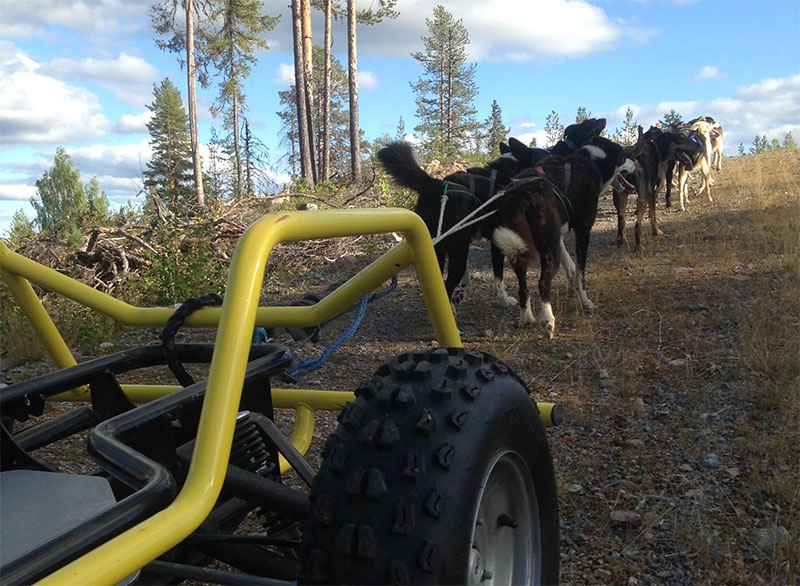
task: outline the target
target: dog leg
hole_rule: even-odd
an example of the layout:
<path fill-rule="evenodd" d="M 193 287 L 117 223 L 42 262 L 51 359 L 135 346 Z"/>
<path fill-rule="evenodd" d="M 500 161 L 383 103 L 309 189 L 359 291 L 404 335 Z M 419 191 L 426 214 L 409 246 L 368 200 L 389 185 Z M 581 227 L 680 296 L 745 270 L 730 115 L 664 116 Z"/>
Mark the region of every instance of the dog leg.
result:
<path fill-rule="evenodd" d="M 542 326 L 545 330 L 545 335 L 550 339 L 552 339 L 554 335 L 555 323 L 555 318 L 552 310 L 552 306 L 550 302 L 542 302 L 539 321 Z"/>
<path fill-rule="evenodd" d="M 575 284 L 581 305 L 588 314 L 592 314 L 594 310 L 594 305 L 589 299 L 585 289 L 585 269 L 587 260 L 590 235 L 590 228 L 580 227 L 575 231 L 576 241 L 576 257 L 577 267 L 575 277 Z"/>
<path fill-rule="evenodd" d="M 466 262 L 464 274 L 460 282 L 456 287 L 453 293 L 453 298 L 456 304 L 460 304 L 466 299 L 467 295 L 472 289 L 472 281 L 468 261 Z"/>
<path fill-rule="evenodd" d="M 494 277 L 494 286 L 495 298 L 498 304 L 505 307 L 510 307 L 517 304 L 517 300 L 507 294 L 503 279 L 504 262 L 505 258 L 502 252 L 492 239 L 490 248 L 492 265 Z"/>
<path fill-rule="evenodd" d="M 707 161 L 703 161 L 701 167 L 701 171 L 702 175 L 708 202 L 713 202 L 711 194 L 711 170 L 709 165 Z"/>
<path fill-rule="evenodd" d="M 551 296 L 552 281 L 558 270 L 561 259 L 560 258 L 564 244 L 562 238 L 558 249 L 550 249 L 546 243 L 541 243 L 540 255 L 541 271 L 539 282 L 539 291 L 542 303 L 541 307 L 539 320 L 540 324 L 544 329 L 548 339 L 553 339 L 555 328 L 555 319 L 552 311 Z"/>
<path fill-rule="evenodd" d="M 648 206 L 650 218 L 651 226 L 651 232 L 653 236 L 659 236 L 663 235 L 663 231 L 659 227 L 657 223 L 656 212 L 656 194 L 654 189 L 648 196 Z"/>
<path fill-rule="evenodd" d="M 455 304 L 459 304 L 463 302 L 472 288 L 472 282 L 468 266 L 461 281 L 456 287 L 453 292 L 453 301 Z"/>
<path fill-rule="evenodd" d="M 527 297 L 525 304 L 521 308 L 520 316 L 519 327 L 522 328 L 527 325 L 535 323 L 535 319 L 532 310 L 530 297 Z"/>
<path fill-rule="evenodd" d="M 678 188 L 680 203 L 680 211 L 685 211 L 685 204 L 688 203 L 687 185 L 688 173 L 683 170 L 682 169 L 678 179 Z"/>
<path fill-rule="evenodd" d="M 626 243 L 625 226 L 625 218 L 627 207 L 628 194 L 623 191 L 617 191 L 616 188 L 613 192 L 613 200 L 617 213 L 617 238 L 616 242 L 619 247 Z"/>
<path fill-rule="evenodd" d="M 503 280 L 499 280 L 495 278 L 494 281 L 494 291 L 496 300 L 498 304 L 504 307 L 511 307 L 517 304 L 517 300 L 513 297 L 509 296 L 506 290 Z"/>
<path fill-rule="evenodd" d="M 531 307 L 530 297 L 527 282 L 527 264 L 525 260 L 521 258 L 517 258 L 512 263 L 512 267 L 518 279 L 519 287 L 519 304 L 520 308 L 519 327 L 521 328 L 528 324 L 536 323 L 535 321 Z"/>
<path fill-rule="evenodd" d="M 451 302 L 456 305 L 463 301 L 464 295 L 463 291 L 457 291 L 457 288 L 464 278 L 467 272 L 467 250 L 460 247 L 455 247 L 448 250 L 447 261 L 447 275 L 445 281 L 445 287 Z"/>
<path fill-rule="evenodd" d="M 560 266 L 564 269 L 568 282 L 574 282 L 576 271 L 575 264 L 566 247 L 564 238 L 568 230 L 568 226 L 565 224 L 561 231 L 562 235 L 560 241 Z"/>
<path fill-rule="evenodd" d="M 641 225 L 643 221 L 644 213 L 644 198 L 641 194 L 637 199 L 636 217 L 635 224 L 634 232 L 635 236 L 635 250 L 641 250 Z"/>

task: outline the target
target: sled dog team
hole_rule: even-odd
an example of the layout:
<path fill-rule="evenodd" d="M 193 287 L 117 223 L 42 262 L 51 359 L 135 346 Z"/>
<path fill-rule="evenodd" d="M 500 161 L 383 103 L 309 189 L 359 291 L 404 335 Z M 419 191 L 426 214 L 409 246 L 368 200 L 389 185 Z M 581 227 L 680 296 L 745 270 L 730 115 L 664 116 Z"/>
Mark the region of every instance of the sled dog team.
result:
<path fill-rule="evenodd" d="M 671 181 L 676 171 L 680 210 L 686 209 L 688 173 L 698 168 L 702 176 L 702 189 L 711 202 L 711 170 L 721 170 L 723 135 L 720 123 L 706 115 L 686 123 L 663 131 L 655 126 L 640 134 L 635 145 L 626 148 L 600 135 L 607 121 L 592 118 L 565 128 L 563 139 L 549 149 L 531 148 L 513 138 L 500 145 L 500 156 L 483 167 L 469 168 L 438 179 L 422 169 L 409 142 L 394 141 L 377 152 L 377 157 L 396 184 L 419 193 L 415 210 L 431 232 L 439 265 L 445 277 L 445 288 L 454 310 L 470 286 L 468 258 L 471 243 L 484 237 L 490 241 L 495 297 L 502 306 L 520 305 L 520 326 L 535 323 L 527 281 L 527 270 L 538 260 L 541 268 L 538 285 L 541 302 L 538 321 L 551 339 L 556 329 L 551 303 L 552 280 L 562 266 L 584 310 L 591 313 L 594 307 L 585 290 L 585 273 L 591 230 L 596 218 L 600 196 L 610 185 L 618 219 L 617 244 L 625 243 L 625 218 L 628 196 L 637 192 L 635 231 L 636 248 L 641 244 L 641 224 L 647 207 L 653 235 L 661 234 L 655 215 L 656 195 L 661 185 L 666 183 L 666 206 L 671 207 Z M 504 259 L 508 260 L 519 282 L 518 300 L 508 295 L 503 282 Z M 571 229 L 575 235 L 575 261 L 565 247 L 565 238 Z"/>

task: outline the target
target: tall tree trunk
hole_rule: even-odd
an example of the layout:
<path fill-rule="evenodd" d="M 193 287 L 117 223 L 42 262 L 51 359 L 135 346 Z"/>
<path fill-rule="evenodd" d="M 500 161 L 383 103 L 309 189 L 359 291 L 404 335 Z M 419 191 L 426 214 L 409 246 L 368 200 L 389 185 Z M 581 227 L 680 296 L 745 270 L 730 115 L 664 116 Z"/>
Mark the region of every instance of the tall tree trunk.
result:
<path fill-rule="evenodd" d="M 308 0 L 292 0 L 293 29 L 294 45 L 295 87 L 295 95 L 297 114 L 298 145 L 300 157 L 300 173 L 306 180 L 310 187 L 314 186 L 313 162 L 311 156 L 311 144 L 312 136 L 309 132 L 308 120 L 309 116 L 308 107 L 308 98 L 306 94 L 307 84 L 305 77 L 303 42 L 303 3 Z"/>
<path fill-rule="evenodd" d="M 327 181 L 330 177 L 330 129 L 331 107 L 330 103 L 331 87 L 332 18 L 332 0 L 325 0 L 324 7 L 324 21 L 325 25 L 324 38 L 324 62 L 322 104 L 322 159 L 320 167 L 320 177 L 322 181 Z"/>
<path fill-rule="evenodd" d="M 252 136 L 249 127 L 249 122 L 245 117 L 244 122 L 244 162 L 243 160 L 245 186 L 244 193 L 245 196 L 253 196 L 255 193 L 251 171 L 252 167 Z"/>
<path fill-rule="evenodd" d="M 357 25 L 356 0 L 348 0 L 347 8 L 348 34 L 348 74 L 350 125 L 350 139 L 351 171 L 353 180 L 359 180 L 361 175 L 360 137 L 359 126 L 358 101 L 357 56 L 357 48 L 356 31 Z"/>
<path fill-rule="evenodd" d="M 237 199 L 242 197 L 245 192 L 243 180 L 243 165 L 241 153 L 241 143 L 239 125 L 239 101 L 238 97 L 234 96 L 231 111 L 232 115 L 233 133 L 234 149 L 236 172 L 237 182 L 234 193 Z"/>
<path fill-rule="evenodd" d="M 188 111 L 190 122 L 190 137 L 194 171 L 194 180 L 197 202 L 200 208 L 205 207 L 205 202 L 201 161 L 199 149 L 196 85 L 196 73 L 194 39 L 194 21 L 193 0 L 185 0 L 186 16 L 186 41 L 187 63 Z"/>
<path fill-rule="evenodd" d="M 305 122 L 308 128 L 308 134 L 311 138 L 310 146 L 312 146 L 316 136 L 314 120 L 315 113 L 314 102 L 313 55 L 311 8 L 311 0 L 301 0 L 302 19 L 301 23 L 303 51 L 303 61 L 305 88 L 306 108 L 307 116 Z M 312 179 L 311 184 L 312 186 L 317 182 L 318 172 L 316 158 L 316 149 L 310 147 L 311 171 Z"/>

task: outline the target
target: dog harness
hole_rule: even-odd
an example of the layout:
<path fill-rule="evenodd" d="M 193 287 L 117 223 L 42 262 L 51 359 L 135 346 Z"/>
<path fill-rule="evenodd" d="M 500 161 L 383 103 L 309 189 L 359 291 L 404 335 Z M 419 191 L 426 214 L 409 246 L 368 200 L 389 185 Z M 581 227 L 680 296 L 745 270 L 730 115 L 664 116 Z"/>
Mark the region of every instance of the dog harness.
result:
<path fill-rule="evenodd" d="M 466 173 L 469 184 L 467 188 L 461 184 L 451 181 L 444 181 L 444 186 L 441 199 L 440 212 L 438 221 L 436 238 L 443 239 L 442 232 L 441 234 L 445 210 L 448 198 L 448 192 L 462 193 L 467 195 L 473 199 L 480 209 L 484 203 L 475 194 L 475 178 L 485 179 L 489 181 L 489 195 L 494 194 L 497 173 L 497 169 L 493 169 L 489 177 L 477 176 L 470 173 Z M 459 226 L 462 228 L 474 222 Z M 450 191 L 450 186 L 456 187 Z M 447 232 L 452 232 L 452 229 Z"/>
<path fill-rule="evenodd" d="M 522 185 L 538 181 L 545 181 L 549 183 L 566 217 L 568 225 L 573 228 L 575 220 L 574 210 L 569 199 L 547 175 L 546 170 L 540 166 L 534 168 L 535 173 L 536 171 L 539 175 L 521 178 L 512 180 L 512 186 Z M 571 167 L 568 163 L 564 165 L 565 173 L 565 190 L 568 189 L 571 177 Z"/>

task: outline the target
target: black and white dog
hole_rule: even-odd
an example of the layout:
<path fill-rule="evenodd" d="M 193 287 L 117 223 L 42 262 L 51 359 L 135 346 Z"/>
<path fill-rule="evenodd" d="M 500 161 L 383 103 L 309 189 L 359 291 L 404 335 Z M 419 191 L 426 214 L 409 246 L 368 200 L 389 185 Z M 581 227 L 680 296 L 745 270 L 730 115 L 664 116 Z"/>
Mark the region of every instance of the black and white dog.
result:
<path fill-rule="evenodd" d="M 634 172 L 624 176 L 638 194 L 636 210 L 635 235 L 635 244 L 637 251 L 641 245 L 641 226 L 646 206 L 649 213 L 652 235 L 663 234 L 657 223 L 656 214 L 656 195 L 665 178 L 667 164 L 678 162 L 690 170 L 700 146 L 679 132 L 665 131 L 653 126 L 641 136 L 638 156 L 632 157 L 636 165 Z M 626 243 L 625 230 L 625 220 L 628 198 L 632 191 L 617 183 L 613 190 L 613 200 L 617 214 L 617 244 L 622 245 Z M 636 146 L 625 150 L 632 153 Z"/>
<path fill-rule="evenodd" d="M 494 243 L 508 259 L 519 281 L 520 326 L 535 322 L 527 282 L 527 270 L 539 256 L 541 267 L 539 290 L 542 302 L 539 321 L 551 339 L 555 330 L 555 320 L 551 304 L 551 285 L 560 265 L 564 268 L 568 278 L 574 285 L 583 308 L 589 313 L 595 308 L 585 292 L 585 271 L 591 230 L 595 222 L 600 194 L 615 180 L 624 180 L 620 175 L 620 171 L 633 172 L 635 165 L 621 146 L 603 137 L 596 137 L 568 157 L 552 156 L 516 177 L 499 204 L 498 225 L 493 234 Z M 565 247 L 564 239 L 570 230 L 575 230 L 577 267 Z"/>
<path fill-rule="evenodd" d="M 469 248 L 472 241 L 490 237 L 494 226 L 495 214 L 443 236 L 489 200 L 510 182 L 511 178 L 525 168 L 513 155 L 506 153 L 489 163 L 487 167 L 475 168 L 453 173 L 442 179 L 431 176 L 418 163 L 411 145 L 406 142 L 398 141 L 389 144 L 377 152 L 377 158 L 398 185 L 416 191 L 419 195 L 414 211 L 423 219 L 435 241 L 435 249 L 440 269 L 444 275 L 446 262 L 445 288 L 453 308 L 463 300 L 464 290 L 469 288 L 468 260 Z M 491 252 L 493 265 L 502 275 L 503 255 L 493 245 Z M 496 203 L 491 203 L 477 214 L 482 216 L 494 209 Z M 456 288 L 463 283 L 463 288 Z"/>
<path fill-rule="evenodd" d="M 416 159 L 411 145 L 405 142 L 393 142 L 378 151 L 377 158 L 398 185 L 414 190 L 420 195 L 414 210 L 427 225 L 432 238 L 437 240 L 435 248 L 440 268 L 444 274 L 447 263 L 445 287 L 453 308 L 463 300 L 464 292 L 469 286 L 468 259 L 470 243 L 483 238 L 491 239 L 496 223 L 497 201 L 488 201 L 509 184 L 512 177 L 552 153 L 543 149 L 530 148 L 512 137 L 507 144 L 500 144 L 501 156 L 489 163 L 487 167 L 473 168 L 451 174 L 442 179 L 433 177 L 422 168 Z M 590 119 L 566 128 L 563 140 L 556 145 L 562 152 L 571 149 L 571 145 L 581 145 L 599 134 L 605 126 L 605 119 Z M 491 242 L 491 254 L 496 298 L 502 305 L 515 305 L 517 300 L 508 296 L 503 285 L 503 253 Z M 457 230 L 439 240 L 440 236 L 445 234 L 487 202 L 487 206 L 478 213 L 478 217 L 491 214 L 478 222 Z"/>
<path fill-rule="evenodd" d="M 568 156 L 595 137 L 600 136 L 606 125 L 606 118 L 592 118 L 567 126 L 564 131 L 564 137 L 551 147 L 547 148 L 526 147 L 516 139 L 511 138 L 506 149 L 510 152 L 524 164 L 524 168 L 530 168 L 551 155 Z M 506 145 L 501 144 L 501 153 Z"/>

